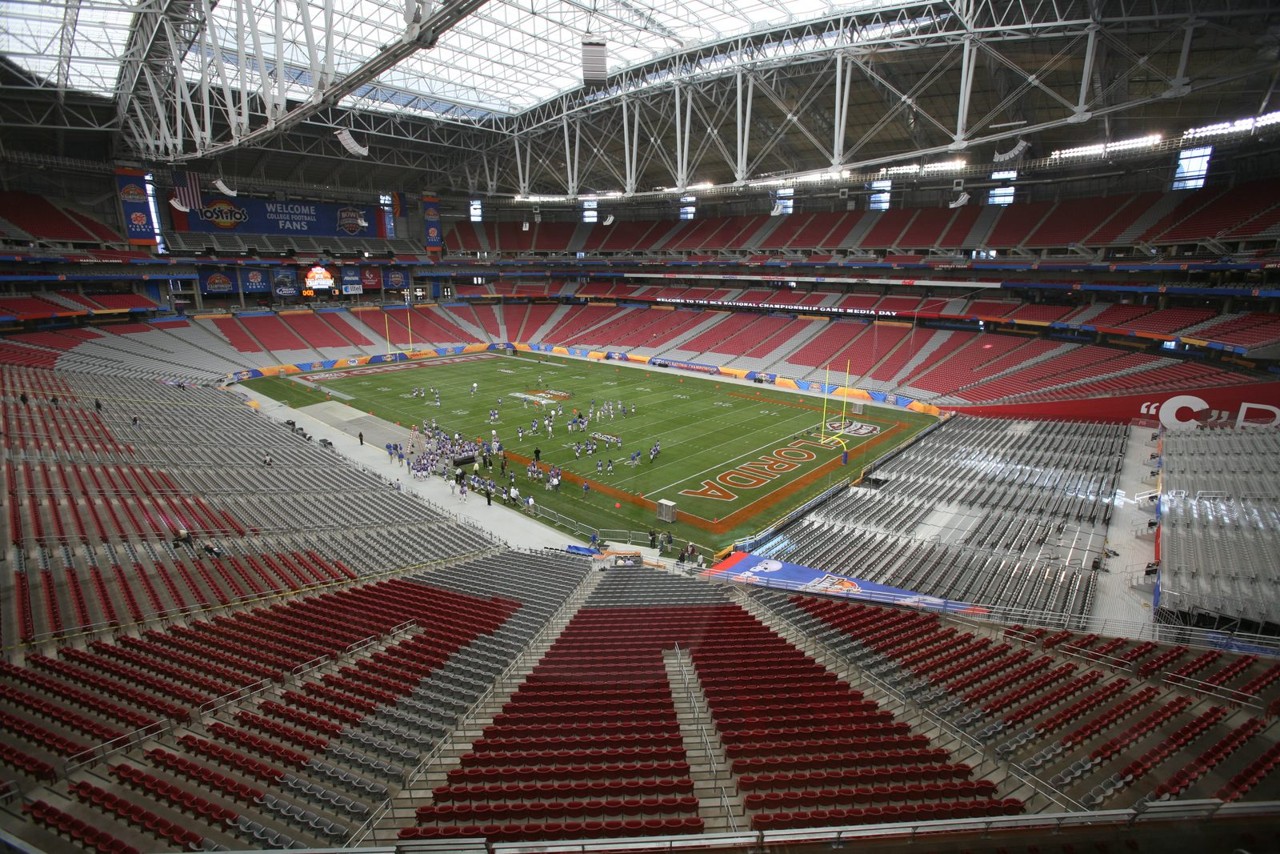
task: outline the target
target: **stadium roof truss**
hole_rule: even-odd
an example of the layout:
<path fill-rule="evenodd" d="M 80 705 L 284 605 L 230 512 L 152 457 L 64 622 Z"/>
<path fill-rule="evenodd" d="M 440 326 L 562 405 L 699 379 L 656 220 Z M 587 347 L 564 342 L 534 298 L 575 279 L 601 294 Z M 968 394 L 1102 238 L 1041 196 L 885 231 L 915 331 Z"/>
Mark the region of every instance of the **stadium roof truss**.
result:
<path fill-rule="evenodd" d="M 231 174 L 274 155 L 350 160 L 333 132 L 345 128 L 371 150 L 368 167 L 400 178 L 392 183 L 517 196 L 639 193 L 856 171 L 910 159 L 961 155 L 981 145 L 1010 147 L 1019 138 L 1081 145 L 1166 121 L 1171 131 L 1263 110 L 1276 83 L 1280 14 L 1266 0 L 1070 0 L 889 2 L 885 0 L 289 0 L 0 0 L 0 51 L 35 89 L 65 104 L 70 92 L 112 98 L 115 113 L 58 114 L 64 123 L 93 122 L 116 133 L 140 160 L 173 164 L 215 158 Z M 583 87 L 581 44 L 588 39 L 607 43 L 609 76 L 603 86 Z M 48 120 L 39 108 L 22 115 L 7 107 L 6 123 Z"/>

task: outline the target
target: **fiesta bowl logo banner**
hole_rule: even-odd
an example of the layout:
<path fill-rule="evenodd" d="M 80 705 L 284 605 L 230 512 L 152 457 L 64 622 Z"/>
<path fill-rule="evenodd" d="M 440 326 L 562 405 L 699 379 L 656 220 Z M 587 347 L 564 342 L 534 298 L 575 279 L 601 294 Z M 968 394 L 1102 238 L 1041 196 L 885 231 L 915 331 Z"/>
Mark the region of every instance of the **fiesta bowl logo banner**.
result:
<path fill-rule="evenodd" d="M 359 208 L 351 207 L 343 207 L 337 211 L 337 227 L 340 232 L 350 235 L 355 235 L 364 231 L 368 224 Z"/>
<path fill-rule="evenodd" d="M 826 425 L 827 432 L 831 433 L 863 437 L 876 435 L 880 432 L 880 428 L 874 425 L 847 419 L 837 419 L 827 420 Z"/>
<path fill-rule="evenodd" d="M 423 209 L 425 245 L 431 249 L 438 249 L 442 247 L 442 235 L 439 208 L 439 199 L 433 195 L 424 195 L 422 199 Z"/>
<path fill-rule="evenodd" d="M 234 284 L 231 278 L 225 274 L 221 273 L 210 273 L 205 280 L 205 291 L 209 293 L 228 293 L 233 290 Z"/>
<path fill-rule="evenodd" d="M 126 226 L 126 236 L 130 245 L 140 245 L 155 246 L 155 231 L 145 187 L 145 173 L 135 169 L 120 168 L 116 170 L 117 194 L 123 219 Z"/>
<path fill-rule="evenodd" d="M 403 271 L 394 269 L 386 271 L 385 275 L 386 287 L 396 289 L 406 287 L 406 277 Z"/>
<path fill-rule="evenodd" d="M 248 221 L 249 215 L 245 209 L 238 207 L 228 200 L 218 199 L 198 210 L 199 221 L 209 223 L 220 229 L 229 230 L 234 229 Z"/>
<path fill-rule="evenodd" d="M 119 197 L 123 202 L 135 204 L 146 204 L 147 199 L 145 191 L 142 187 L 135 183 L 130 182 L 122 185 L 119 191 Z"/>
<path fill-rule="evenodd" d="M 241 270 L 241 277 L 242 289 L 246 292 L 260 292 L 267 291 L 269 288 L 267 275 L 262 270 L 256 269 Z"/>

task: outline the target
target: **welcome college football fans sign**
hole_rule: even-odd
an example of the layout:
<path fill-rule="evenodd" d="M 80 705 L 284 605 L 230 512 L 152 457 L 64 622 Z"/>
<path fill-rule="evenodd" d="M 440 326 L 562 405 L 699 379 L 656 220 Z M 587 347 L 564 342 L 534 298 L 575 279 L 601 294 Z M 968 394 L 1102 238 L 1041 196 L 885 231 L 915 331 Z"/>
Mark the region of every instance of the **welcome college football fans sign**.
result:
<path fill-rule="evenodd" d="M 207 201 L 199 208 L 185 213 L 174 210 L 171 215 L 176 229 L 184 232 L 283 235 L 301 235 L 323 237 L 385 237 L 384 219 L 376 208 L 326 203 L 230 199 L 218 197 Z"/>

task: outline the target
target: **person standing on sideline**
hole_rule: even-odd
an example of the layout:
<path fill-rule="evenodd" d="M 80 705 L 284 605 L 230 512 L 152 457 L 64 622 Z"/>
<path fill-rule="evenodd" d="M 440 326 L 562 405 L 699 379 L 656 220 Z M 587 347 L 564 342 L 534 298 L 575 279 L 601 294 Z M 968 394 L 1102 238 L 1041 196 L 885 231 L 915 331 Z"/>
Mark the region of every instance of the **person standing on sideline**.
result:
<path fill-rule="evenodd" d="M 363 433 L 362 431 L 358 433 L 358 437 L 360 446 L 364 446 L 364 438 Z"/>

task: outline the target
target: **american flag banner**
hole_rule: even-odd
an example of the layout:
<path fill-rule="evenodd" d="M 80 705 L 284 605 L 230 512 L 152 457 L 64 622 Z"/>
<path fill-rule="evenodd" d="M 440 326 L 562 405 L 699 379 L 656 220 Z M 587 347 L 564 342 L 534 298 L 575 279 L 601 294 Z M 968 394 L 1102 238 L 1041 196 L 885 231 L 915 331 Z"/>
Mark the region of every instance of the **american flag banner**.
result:
<path fill-rule="evenodd" d="M 174 171 L 173 175 L 174 185 L 174 198 L 184 207 L 190 210 L 200 210 L 203 206 L 201 191 L 198 177 L 195 173 Z"/>

